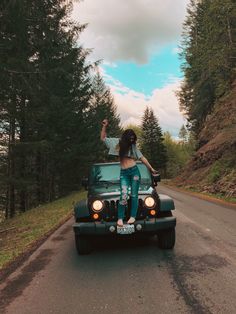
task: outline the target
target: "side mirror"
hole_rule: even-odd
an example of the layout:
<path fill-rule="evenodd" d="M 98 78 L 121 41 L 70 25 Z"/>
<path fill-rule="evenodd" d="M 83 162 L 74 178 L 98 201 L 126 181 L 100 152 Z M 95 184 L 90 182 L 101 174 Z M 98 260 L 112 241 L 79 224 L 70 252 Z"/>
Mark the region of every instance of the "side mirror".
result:
<path fill-rule="evenodd" d="M 158 173 L 154 174 L 152 174 L 153 181 L 155 186 L 157 185 L 157 182 L 161 182 L 161 175 Z"/>
<path fill-rule="evenodd" d="M 82 186 L 85 188 L 86 191 L 88 188 L 88 178 L 83 178 L 81 181 Z"/>

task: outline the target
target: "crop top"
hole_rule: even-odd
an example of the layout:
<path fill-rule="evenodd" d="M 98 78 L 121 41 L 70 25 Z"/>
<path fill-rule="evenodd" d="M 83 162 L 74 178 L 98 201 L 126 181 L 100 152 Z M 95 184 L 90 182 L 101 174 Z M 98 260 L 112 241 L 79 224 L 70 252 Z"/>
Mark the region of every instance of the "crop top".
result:
<path fill-rule="evenodd" d="M 110 155 L 119 156 L 119 138 L 113 138 L 105 137 L 104 142 L 109 150 L 108 154 Z M 143 156 L 139 149 L 137 148 L 135 144 L 132 144 L 131 148 L 126 156 L 127 157 L 136 158 L 134 159 L 139 159 Z"/>

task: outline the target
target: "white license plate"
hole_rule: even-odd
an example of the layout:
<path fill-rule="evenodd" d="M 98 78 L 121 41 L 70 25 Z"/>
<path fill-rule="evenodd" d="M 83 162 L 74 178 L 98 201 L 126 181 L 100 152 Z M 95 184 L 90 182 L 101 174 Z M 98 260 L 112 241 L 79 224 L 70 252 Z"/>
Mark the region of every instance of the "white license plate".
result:
<path fill-rule="evenodd" d="M 123 225 L 121 228 L 121 226 L 117 226 L 117 233 L 120 234 L 131 234 L 135 232 L 135 228 L 134 225 L 126 224 L 127 225 Z"/>

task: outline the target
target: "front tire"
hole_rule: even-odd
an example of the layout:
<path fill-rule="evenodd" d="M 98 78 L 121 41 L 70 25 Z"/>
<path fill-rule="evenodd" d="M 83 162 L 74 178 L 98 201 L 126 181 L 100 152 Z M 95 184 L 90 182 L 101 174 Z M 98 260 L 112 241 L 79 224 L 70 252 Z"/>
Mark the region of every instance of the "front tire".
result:
<path fill-rule="evenodd" d="M 158 233 L 158 246 L 162 249 L 172 249 L 174 247 L 175 243 L 175 228 L 171 228 L 171 229 L 164 230 Z"/>
<path fill-rule="evenodd" d="M 88 237 L 83 236 L 76 234 L 75 235 L 75 243 L 78 255 L 86 255 L 90 253 L 91 253 L 92 249 L 91 243 Z"/>

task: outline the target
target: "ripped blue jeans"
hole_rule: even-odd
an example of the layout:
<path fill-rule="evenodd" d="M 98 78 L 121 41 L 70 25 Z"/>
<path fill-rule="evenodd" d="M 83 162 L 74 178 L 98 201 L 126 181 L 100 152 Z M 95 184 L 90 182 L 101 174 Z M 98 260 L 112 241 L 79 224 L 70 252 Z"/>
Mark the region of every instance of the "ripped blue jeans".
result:
<path fill-rule="evenodd" d="M 121 191 L 120 200 L 118 206 L 118 219 L 123 219 L 124 217 L 125 209 L 127 205 L 128 193 L 128 188 L 131 187 L 131 211 L 130 216 L 135 218 L 137 213 L 138 205 L 138 192 L 140 184 L 141 177 L 140 172 L 137 165 L 135 165 L 135 166 L 124 169 L 121 168 L 120 173 L 120 187 Z"/>

